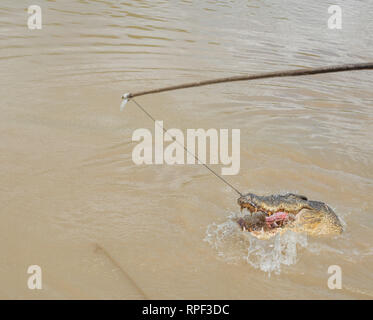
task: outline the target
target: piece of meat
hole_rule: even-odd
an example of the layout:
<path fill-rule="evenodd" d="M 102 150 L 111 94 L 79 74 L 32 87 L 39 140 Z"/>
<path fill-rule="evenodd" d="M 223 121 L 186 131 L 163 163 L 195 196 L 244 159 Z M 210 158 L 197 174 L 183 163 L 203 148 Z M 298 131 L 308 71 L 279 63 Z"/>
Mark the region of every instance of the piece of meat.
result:
<path fill-rule="evenodd" d="M 266 218 L 265 217 L 267 226 L 273 228 L 283 225 L 283 223 L 289 219 L 289 217 L 288 213 L 284 212 L 277 212 Z"/>

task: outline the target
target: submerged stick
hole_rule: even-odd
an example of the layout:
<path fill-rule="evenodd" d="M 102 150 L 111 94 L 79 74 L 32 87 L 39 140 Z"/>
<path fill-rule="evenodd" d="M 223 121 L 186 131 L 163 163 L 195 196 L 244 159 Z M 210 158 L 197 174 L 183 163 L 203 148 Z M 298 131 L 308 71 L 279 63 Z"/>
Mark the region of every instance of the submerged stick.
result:
<path fill-rule="evenodd" d="M 144 292 L 128 274 L 119 264 L 103 247 L 96 243 L 96 247 L 95 250 L 96 252 L 101 251 L 111 262 L 114 265 L 121 271 L 124 276 L 138 292 L 141 296 L 143 300 L 148 300 L 148 298 Z"/>
<path fill-rule="evenodd" d="M 281 77 L 288 77 L 309 75 L 326 73 L 330 73 L 356 70 L 373 69 L 373 63 L 360 63 L 356 64 L 350 64 L 331 66 L 316 68 L 311 68 L 281 71 L 260 73 L 252 75 L 246 75 L 234 76 L 194 82 L 171 86 L 149 90 L 135 92 L 133 93 L 127 93 L 122 96 L 123 102 L 121 108 L 122 109 L 127 101 L 132 98 L 140 96 L 168 91 L 215 84 L 220 83 L 239 81 L 245 81 L 249 80 L 270 78 Z"/>

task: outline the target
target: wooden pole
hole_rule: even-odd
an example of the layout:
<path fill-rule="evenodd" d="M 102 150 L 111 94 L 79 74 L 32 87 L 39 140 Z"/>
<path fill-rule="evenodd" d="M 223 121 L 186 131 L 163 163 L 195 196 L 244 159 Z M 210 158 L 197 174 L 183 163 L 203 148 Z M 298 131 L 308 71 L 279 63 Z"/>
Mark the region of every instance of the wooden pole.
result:
<path fill-rule="evenodd" d="M 132 93 L 127 93 L 123 95 L 122 99 L 128 100 L 135 97 L 156 93 L 175 90 L 202 86 L 215 84 L 219 83 L 239 81 L 247 81 L 249 80 L 260 79 L 282 77 L 289 77 L 309 75 L 327 73 L 331 73 L 347 71 L 373 69 L 373 63 L 360 63 L 356 64 L 350 64 L 331 66 L 317 68 L 313 68 L 290 70 L 271 72 L 260 73 L 252 75 L 246 75 L 234 76 L 194 82 L 171 86 L 149 90 L 140 91 Z"/>

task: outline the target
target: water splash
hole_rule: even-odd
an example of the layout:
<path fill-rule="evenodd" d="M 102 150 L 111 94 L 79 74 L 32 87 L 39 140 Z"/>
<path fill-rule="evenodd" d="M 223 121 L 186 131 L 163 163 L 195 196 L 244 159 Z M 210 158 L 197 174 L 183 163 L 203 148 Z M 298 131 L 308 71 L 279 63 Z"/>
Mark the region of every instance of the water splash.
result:
<path fill-rule="evenodd" d="M 282 233 L 278 233 L 269 239 L 261 240 L 247 232 L 243 232 L 232 219 L 236 214 L 232 214 L 227 221 L 220 224 L 213 223 L 207 227 L 205 240 L 218 252 L 218 256 L 225 261 L 234 263 L 235 262 L 244 261 L 253 267 L 261 270 L 270 274 L 273 272 L 276 274 L 280 274 L 283 266 L 289 266 L 297 263 L 297 252 L 299 247 L 306 247 L 308 242 L 305 234 L 298 233 L 288 230 Z"/>

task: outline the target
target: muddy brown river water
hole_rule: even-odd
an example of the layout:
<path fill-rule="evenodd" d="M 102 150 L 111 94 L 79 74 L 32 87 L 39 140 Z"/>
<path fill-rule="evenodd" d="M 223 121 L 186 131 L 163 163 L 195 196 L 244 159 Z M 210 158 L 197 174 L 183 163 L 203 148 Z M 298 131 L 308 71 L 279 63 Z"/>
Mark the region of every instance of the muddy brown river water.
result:
<path fill-rule="evenodd" d="M 27 1 L 2 0 L 0 6 L 0 182 L 1 219 L 0 228 L 0 298 L 115 299 L 141 298 L 164 299 L 284 299 L 373 299 L 372 209 L 373 205 L 373 71 L 363 71 L 223 84 L 139 97 L 138 101 L 167 126 L 185 130 L 189 128 L 235 128 L 241 130 L 241 166 L 239 174 L 225 177 L 241 191 L 268 194 L 292 191 L 328 203 L 342 220 L 346 232 L 339 236 L 316 238 L 290 232 L 265 242 L 238 231 L 229 216 L 239 211 L 236 194 L 200 165 L 135 165 L 132 160 L 132 132 L 139 127 L 154 130 L 154 124 L 131 102 L 119 113 L 120 97 L 123 93 L 186 82 L 233 75 L 357 62 L 373 62 L 373 3 L 369 1 L 205 1 L 35 1 L 42 9 L 42 30 L 27 29 Z M 330 4 L 340 4 L 343 11 L 342 30 L 327 29 Z M 42 290 L 29 290 L 27 267 L 38 264 L 42 270 Z M 331 290 L 328 286 L 328 267 L 338 265 L 342 271 L 342 289 Z M 220 165 L 213 165 L 212 169 L 220 171 Z"/>

